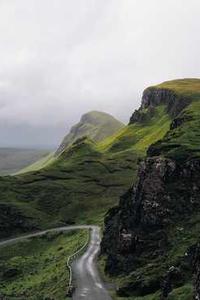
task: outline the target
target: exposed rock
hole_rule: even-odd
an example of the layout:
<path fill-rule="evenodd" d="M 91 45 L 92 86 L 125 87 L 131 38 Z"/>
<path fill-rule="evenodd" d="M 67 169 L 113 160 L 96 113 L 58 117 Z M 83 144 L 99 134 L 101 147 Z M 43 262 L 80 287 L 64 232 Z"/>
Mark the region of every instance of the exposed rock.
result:
<path fill-rule="evenodd" d="M 169 294 L 173 289 L 175 287 L 177 287 L 178 282 L 181 286 L 181 283 L 183 283 L 183 276 L 180 269 L 176 267 L 172 266 L 171 266 L 167 272 L 165 276 L 162 281 L 161 286 L 162 292 L 161 297 L 160 299 L 162 300 L 167 299 Z"/>
<path fill-rule="evenodd" d="M 111 210 L 105 220 L 105 230 L 102 245 L 102 252 L 107 254 L 106 272 L 113 274 L 129 273 L 135 270 L 140 266 L 142 260 L 144 264 L 152 260 L 166 255 L 169 248 L 175 246 L 170 243 L 168 235 L 168 228 L 179 222 L 188 218 L 194 211 L 200 209 L 199 197 L 200 187 L 200 160 L 194 160 L 186 161 L 180 165 L 176 161 L 162 157 L 148 157 L 145 161 L 141 162 L 138 174 L 138 182 L 121 198 L 119 206 Z M 172 280 L 176 274 L 170 270 L 167 274 L 163 284 L 163 295 L 165 296 L 173 286 Z M 142 280 L 141 279 L 138 284 L 140 287 Z M 139 288 L 140 293 L 142 288 Z"/>
<path fill-rule="evenodd" d="M 200 244 L 197 244 L 194 253 L 193 267 L 194 275 L 194 299 L 196 300 L 200 300 Z"/>
<path fill-rule="evenodd" d="M 142 99 L 142 103 L 140 109 L 135 111 L 132 116 L 130 120 L 130 124 L 135 123 L 143 123 L 151 119 L 154 113 L 155 107 L 162 104 L 167 106 L 166 107 L 166 112 L 172 117 L 174 118 L 192 101 L 186 98 L 182 97 L 178 95 L 173 91 L 166 89 L 161 89 L 155 88 L 151 87 L 153 88 L 149 88 L 144 91 Z"/>

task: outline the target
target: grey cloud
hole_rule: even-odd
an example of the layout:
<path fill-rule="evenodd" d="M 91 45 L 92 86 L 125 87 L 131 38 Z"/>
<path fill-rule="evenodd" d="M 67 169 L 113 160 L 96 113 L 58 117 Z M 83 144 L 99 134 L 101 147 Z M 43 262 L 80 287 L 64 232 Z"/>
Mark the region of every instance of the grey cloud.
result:
<path fill-rule="evenodd" d="M 101 110 L 109 112 L 124 121 L 128 121 L 132 111 L 139 105 L 141 93 L 146 86 L 170 79 L 185 77 L 199 77 L 200 63 L 199 57 L 200 47 L 200 38 L 199 34 L 200 24 L 199 14 L 200 8 L 199 0 L 170 0 L 166 1 L 154 0 L 47 0 L 1 0 L 0 5 L 0 145 L 38 145 L 42 143 L 55 145 L 69 127 L 77 121 L 82 114 L 90 110 Z M 22 128 L 28 128 L 24 134 Z"/>

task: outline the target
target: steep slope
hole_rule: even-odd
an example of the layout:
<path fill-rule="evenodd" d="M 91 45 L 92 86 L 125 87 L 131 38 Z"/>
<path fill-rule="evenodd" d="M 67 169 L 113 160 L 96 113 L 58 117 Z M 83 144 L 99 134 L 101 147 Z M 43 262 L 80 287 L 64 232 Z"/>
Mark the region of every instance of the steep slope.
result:
<path fill-rule="evenodd" d="M 0 178 L 0 237 L 7 236 L 30 230 L 73 223 L 88 222 L 94 223 L 95 222 L 102 223 L 105 212 L 118 202 L 118 195 L 124 193 L 134 180 L 137 172 L 138 164 L 138 159 L 143 157 L 149 144 L 158 140 L 158 138 L 162 138 L 169 128 L 170 118 L 161 105 L 154 113 L 154 115 L 145 124 L 139 123 L 129 125 L 122 129 L 113 137 L 108 138 L 104 141 L 97 143 L 84 137 L 78 140 L 68 147 L 57 157 L 50 159 L 51 163 L 44 166 L 43 169 L 23 174 L 19 176 Z M 126 145 L 123 144 L 126 139 Z"/>
<path fill-rule="evenodd" d="M 160 105 L 163 105 L 165 110 L 172 120 L 169 130 L 164 137 L 151 145 L 148 149 L 146 159 L 141 161 L 136 182 L 121 199 L 119 205 L 111 209 L 105 219 L 105 229 L 101 252 L 106 255 L 105 271 L 116 278 L 119 285 L 118 295 L 132 296 L 132 298 L 148 296 L 148 299 L 192 299 L 192 271 L 196 273 L 195 288 L 196 297 L 199 293 L 199 285 L 197 277 L 199 273 L 199 261 L 195 255 L 199 238 L 200 222 L 200 138 L 200 79 L 186 79 L 167 82 L 144 91 L 141 108 L 132 115 L 131 123 L 146 122 Z M 195 259 L 194 270 L 192 270 L 192 264 Z M 118 275 L 123 279 L 117 279 Z"/>
<path fill-rule="evenodd" d="M 110 115 L 104 112 L 92 111 L 82 116 L 80 122 L 71 128 L 70 132 L 64 139 L 61 144 L 56 153 L 56 155 L 58 155 L 69 146 L 78 139 L 83 137 L 87 137 L 91 139 L 96 142 L 100 141 L 106 138 L 107 137 L 112 135 L 124 127 L 124 124 L 119 121 Z"/>
<path fill-rule="evenodd" d="M 9 148 L 0 148 L 0 175 L 6 175 L 15 173 L 21 169 L 37 161 L 48 154 L 50 152 L 47 150 L 33 149 L 29 149 Z"/>

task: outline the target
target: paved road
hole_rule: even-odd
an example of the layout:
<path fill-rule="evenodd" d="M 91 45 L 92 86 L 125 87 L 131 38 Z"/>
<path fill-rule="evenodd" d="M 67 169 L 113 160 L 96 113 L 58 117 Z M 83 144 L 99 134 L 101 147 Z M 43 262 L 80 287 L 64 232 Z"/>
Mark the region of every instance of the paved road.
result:
<path fill-rule="evenodd" d="M 14 243 L 22 241 L 29 238 L 41 236 L 47 233 L 52 232 L 58 232 L 74 230 L 79 229 L 87 229 L 92 228 L 92 226 L 84 225 L 75 225 L 73 226 L 68 226 L 56 228 L 46 230 L 34 233 L 29 234 L 22 236 L 20 236 L 16 238 L 9 239 L 1 241 L 0 242 L 0 246 L 13 244 Z"/>
<path fill-rule="evenodd" d="M 83 255 L 72 264 L 73 278 L 75 282 L 76 288 L 75 292 L 73 296 L 73 300 L 112 300 L 107 291 L 99 275 L 96 264 L 96 259 L 98 255 L 100 248 L 100 240 L 101 242 L 100 233 L 100 229 L 96 226 L 78 225 L 76 226 L 69 226 L 56 228 L 26 235 L 19 237 L 6 240 L 0 242 L 0 246 L 6 246 L 18 242 L 25 240 L 25 239 L 40 236 L 50 232 L 59 232 L 72 230 L 79 229 L 91 229 L 91 235 L 90 242 L 86 251 Z"/>
<path fill-rule="evenodd" d="M 76 289 L 73 296 L 73 300 L 112 300 L 108 293 L 99 275 L 96 265 L 96 259 L 100 249 L 100 240 L 101 242 L 100 233 L 100 228 L 93 226 L 92 229 L 90 243 L 88 248 L 86 252 L 76 261 L 72 264 L 73 276 L 74 276 Z"/>

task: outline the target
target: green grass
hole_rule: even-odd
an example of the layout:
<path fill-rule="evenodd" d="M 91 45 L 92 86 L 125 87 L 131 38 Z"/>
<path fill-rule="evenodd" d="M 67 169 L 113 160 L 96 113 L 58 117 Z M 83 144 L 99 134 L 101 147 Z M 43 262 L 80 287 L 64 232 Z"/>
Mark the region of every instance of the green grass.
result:
<path fill-rule="evenodd" d="M 156 108 L 153 116 L 147 123 L 143 124 L 134 124 L 127 126 L 114 136 L 109 138 L 105 140 L 99 144 L 98 149 L 105 151 L 114 152 L 125 151 L 130 148 L 136 151 L 141 153 L 145 153 L 147 149 L 151 144 L 160 139 L 164 136 L 169 129 L 170 123 L 171 123 L 171 119 L 165 110 L 165 106 L 161 105 Z"/>
<path fill-rule="evenodd" d="M 175 289 L 169 294 L 169 298 L 167 299 L 172 300 L 192 300 L 193 298 L 193 288 L 191 283 L 189 283 L 179 288 Z"/>
<path fill-rule="evenodd" d="M 179 118 L 184 120 L 182 125 L 168 132 L 168 134 L 160 141 L 156 143 L 153 147 L 157 153 L 172 158 L 179 160 L 183 160 L 187 158 L 200 157 L 200 101 L 193 101 L 179 116 Z"/>
<path fill-rule="evenodd" d="M 72 127 L 69 133 L 64 139 L 61 144 L 61 145 L 56 153 L 57 154 L 58 154 L 62 153 L 64 149 L 65 150 L 77 140 L 84 137 L 87 137 L 91 139 L 96 142 L 102 141 L 104 139 L 114 134 L 122 128 L 124 127 L 124 124 L 116 119 L 112 116 L 106 113 L 102 112 L 94 111 L 92 111 L 82 116 L 80 122 Z"/>
<path fill-rule="evenodd" d="M 18 175 L 34 171 L 37 171 L 49 165 L 53 162 L 54 162 L 56 158 L 54 157 L 54 153 L 51 153 L 38 160 L 32 164 L 30 164 L 24 168 L 19 170 L 19 171 L 14 174 L 14 175 Z"/>
<path fill-rule="evenodd" d="M 69 271 L 67 268 L 67 260 L 70 255 L 79 249 L 86 242 L 88 235 L 87 231 L 83 230 L 81 231 L 73 231 L 66 233 L 50 233 L 43 236 L 30 239 L 12 245 L 6 246 L 0 248 L 0 295 L 5 297 L 5 299 L 15 299 L 24 300 L 28 299 L 35 300 L 53 299 L 58 300 L 66 299 L 66 295 L 69 277 Z"/>
<path fill-rule="evenodd" d="M 54 227 L 76 223 L 95 223 L 102 225 L 104 217 L 109 208 L 117 204 L 120 196 L 130 187 L 136 178 L 138 166 L 138 160 L 144 157 L 149 144 L 164 136 L 169 127 L 170 121 L 170 117 L 166 114 L 164 106 L 160 106 L 156 110 L 153 118 L 144 126 L 135 124 L 128 126 L 121 130 L 119 134 L 101 143 L 96 143 L 87 138 L 80 139 L 67 149 L 57 158 L 50 156 L 44 163 L 38 162 L 37 167 L 39 168 L 43 165 L 43 169 L 30 172 L 13 177 L 0 178 L 0 219 L 2 219 L 0 237 L 8 236 L 32 230 L 50 227 Z M 11 217 L 11 215 L 17 216 L 21 214 L 20 218 Z M 29 171 L 35 167 L 30 166 Z M 12 207 L 12 211 L 6 211 Z"/>
<path fill-rule="evenodd" d="M 182 96 L 191 98 L 192 100 L 199 99 L 200 97 L 200 79 L 196 79 L 194 78 L 189 79 L 185 78 L 187 79 L 183 79 L 168 81 L 150 88 L 162 89 L 166 89 L 174 91 L 176 94 Z"/>

